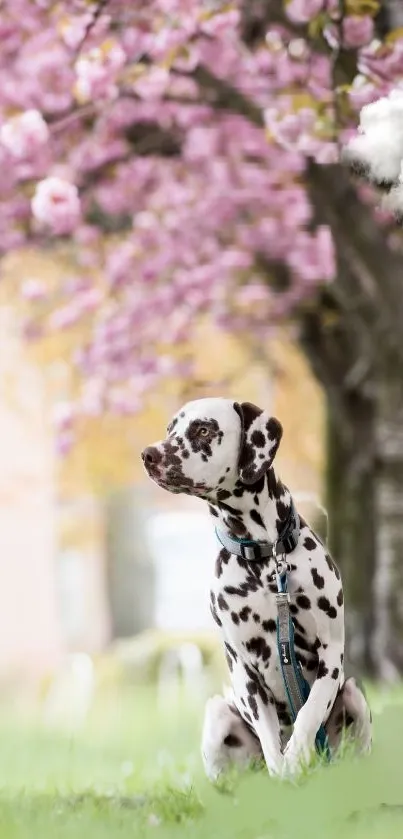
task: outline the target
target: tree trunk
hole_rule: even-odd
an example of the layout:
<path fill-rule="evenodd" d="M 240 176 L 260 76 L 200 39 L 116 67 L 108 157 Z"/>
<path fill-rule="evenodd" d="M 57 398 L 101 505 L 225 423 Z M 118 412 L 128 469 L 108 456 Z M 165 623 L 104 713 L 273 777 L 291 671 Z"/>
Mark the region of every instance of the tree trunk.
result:
<path fill-rule="evenodd" d="M 340 419 L 329 402 L 328 418 L 326 500 L 329 517 L 329 542 L 331 551 L 340 568 L 343 577 L 346 611 L 346 649 L 348 663 L 361 675 L 371 675 L 389 681 L 399 678 L 403 672 L 403 383 L 399 365 L 389 356 L 377 368 L 372 399 L 368 394 L 368 381 L 365 394 L 359 391 L 344 396 L 344 422 L 349 428 L 341 430 Z"/>
<path fill-rule="evenodd" d="M 378 465 L 376 490 L 377 494 L 377 521 L 376 538 L 377 560 L 374 578 L 374 613 L 373 656 L 376 672 L 381 678 L 389 680 L 396 678 L 403 673 L 403 385 L 401 369 L 396 363 L 395 359 L 388 358 L 382 366 L 379 387 L 378 412 L 376 432 Z"/>
<path fill-rule="evenodd" d="M 376 673 L 373 652 L 373 625 L 374 603 L 373 577 L 376 564 L 376 496 L 375 413 L 371 400 L 356 393 L 349 400 L 349 440 L 340 431 L 340 425 L 330 410 L 328 418 L 326 503 L 329 514 L 329 546 L 342 574 L 345 599 L 346 627 L 346 659 L 360 675 Z"/>

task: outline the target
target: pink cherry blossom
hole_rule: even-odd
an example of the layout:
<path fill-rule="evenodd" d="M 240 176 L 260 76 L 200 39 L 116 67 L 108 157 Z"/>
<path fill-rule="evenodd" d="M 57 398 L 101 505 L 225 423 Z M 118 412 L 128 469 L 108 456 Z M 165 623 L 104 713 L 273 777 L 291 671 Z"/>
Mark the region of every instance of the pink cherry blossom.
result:
<path fill-rule="evenodd" d="M 368 44 L 373 37 L 374 31 L 374 23 L 372 17 L 366 16 L 348 15 L 343 21 L 343 46 L 350 48 L 354 48 L 361 47 Z"/>
<path fill-rule="evenodd" d="M 80 201 L 77 188 L 74 184 L 65 181 L 58 177 L 51 176 L 37 184 L 35 194 L 32 200 L 32 211 L 34 216 L 41 224 L 46 225 L 56 234 L 65 234 L 71 232 L 78 224 L 80 217 Z"/>
<path fill-rule="evenodd" d="M 237 0 L 224 4 L 194 0 L 110 0 L 97 17 L 98 4 L 17 0 L 2 5 L 0 25 L 2 83 L 0 89 L 0 250 L 6 252 L 49 235 L 70 237 L 75 263 L 74 272 L 61 278 L 58 288 L 48 292 L 40 277 L 26 278 L 21 284 L 28 339 L 80 326 L 72 360 L 82 378 L 72 420 L 59 423 L 61 451 L 68 451 L 73 443 L 76 416 L 97 416 L 106 410 L 124 413 L 138 410 L 146 392 L 170 376 L 191 375 L 192 357 L 179 361 L 179 348 L 191 341 L 196 323 L 206 315 L 222 328 L 253 336 L 262 344 L 281 319 L 295 317 L 322 284 L 333 281 L 336 269 L 332 235 L 327 227 L 316 227 L 305 179 L 309 159 L 324 167 L 338 160 L 340 144 L 358 140 L 354 129 L 361 106 L 387 96 L 403 73 L 403 37 L 383 43 L 373 40 L 373 20 L 366 16 L 347 16 L 342 24 L 343 47 L 357 72 L 345 95 L 354 117 L 343 107 L 343 123 L 340 127 L 334 103 L 332 50 L 339 48 L 338 0 L 295 0 L 277 4 L 279 18 L 256 40 L 245 42 L 244 5 Z M 399 148 L 392 142 L 390 155 L 379 155 L 377 172 L 400 173 Z M 369 154 L 364 129 L 372 115 L 365 110 L 357 146 Z M 288 278 L 283 290 L 275 291 L 269 284 L 279 269 Z M 380 126 L 368 143 L 372 152 L 378 148 Z M 396 185 L 390 200 L 401 200 L 401 185 Z M 394 103 L 393 126 L 400 125 Z"/>
<path fill-rule="evenodd" d="M 116 95 L 117 91 L 116 81 L 119 72 L 126 62 L 126 55 L 119 43 L 106 43 L 92 50 L 78 59 L 75 66 L 77 78 L 75 89 L 77 98 L 82 102 L 86 102 L 98 97 L 111 97 Z"/>
<path fill-rule="evenodd" d="M 34 109 L 30 109 L 15 117 L 3 123 L 0 129 L 0 142 L 13 158 L 24 158 L 34 155 L 36 151 L 48 142 L 49 136 L 49 130 L 47 125 L 40 112 Z"/>
<path fill-rule="evenodd" d="M 21 287 L 21 291 L 22 295 L 25 300 L 34 302 L 43 300 L 47 294 L 47 289 L 45 284 L 42 280 L 35 278 L 31 278 L 24 281 Z"/>
<path fill-rule="evenodd" d="M 324 7 L 324 0 L 292 0 L 286 4 L 286 13 L 290 20 L 296 23 L 306 23 L 322 11 Z"/>

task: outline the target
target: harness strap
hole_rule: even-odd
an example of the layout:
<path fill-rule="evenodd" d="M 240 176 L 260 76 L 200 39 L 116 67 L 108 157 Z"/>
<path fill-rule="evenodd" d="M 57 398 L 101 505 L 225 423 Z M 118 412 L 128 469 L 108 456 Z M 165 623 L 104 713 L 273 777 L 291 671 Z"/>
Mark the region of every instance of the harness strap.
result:
<path fill-rule="evenodd" d="M 305 679 L 295 655 L 294 640 L 294 628 L 289 606 L 287 570 L 277 574 L 278 592 L 276 596 L 277 612 L 277 642 L 280 664 L 284 686 L 293 723 L 296 720 L 298 713 L 308 698 L 310 691 L 309 683 Z M 332 758 L 325 729 L 322 723 L 317 733 L 315 741 L 316 749 L 318 753 L 325 756 L 328 761 Z"/>

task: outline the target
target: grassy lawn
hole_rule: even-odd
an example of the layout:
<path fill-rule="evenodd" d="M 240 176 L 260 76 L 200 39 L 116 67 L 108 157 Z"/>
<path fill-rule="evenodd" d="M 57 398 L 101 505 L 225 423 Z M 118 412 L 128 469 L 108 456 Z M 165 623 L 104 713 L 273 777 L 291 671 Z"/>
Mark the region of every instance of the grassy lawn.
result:
<path fill-rule="evenodd" d="M 2 711 L 0 717 L 0 839 L 47 839 L 51 837 L 95 839 L 106 837 L 213 839 L 293 839 L 341 837 L 345 839 L 401 839 L 403 832 L 403 692 L 397 692 L 386 705 L 375 695 L 374 718 L 376 743 L 371 758 L 359 761 L 346 759 L 324 769 L 319 767 L 298 785 L 271 781 L 263 772 L 250 773 L 239 779 L 231 779 L 219 789 L 212 788 L 203 778 L 198 745 L 201 722 L 201 706 L 188 707 L 179 702 L 158 712 L 153 697 L 143 693 L 110 698 L 96 707 L 84 729 L 74 736 L 65 732 L 47 729 L 36 720 Z"/>

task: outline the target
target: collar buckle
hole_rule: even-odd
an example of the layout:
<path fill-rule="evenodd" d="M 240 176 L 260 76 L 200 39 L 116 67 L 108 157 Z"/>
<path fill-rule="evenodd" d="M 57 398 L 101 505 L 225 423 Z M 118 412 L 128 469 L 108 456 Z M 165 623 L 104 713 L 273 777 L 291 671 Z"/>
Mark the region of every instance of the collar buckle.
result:
<path fill-rule="evenodd" d="M 252 544 L 248 544 L 240 543 L 240 549 L 242 558 L 246 560 L 246 561 L 255 560 L 261 559 L 262 555 L 261 548 L 258 542 Z"/>

